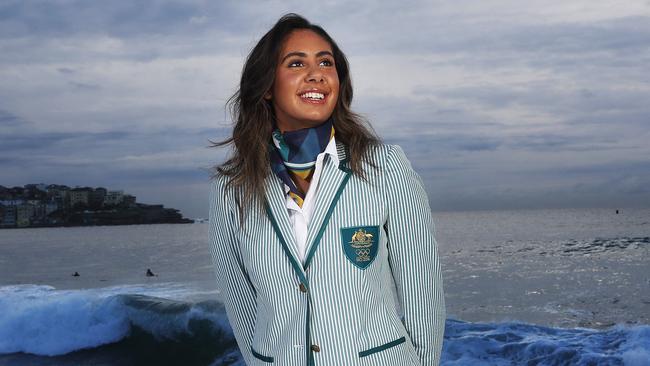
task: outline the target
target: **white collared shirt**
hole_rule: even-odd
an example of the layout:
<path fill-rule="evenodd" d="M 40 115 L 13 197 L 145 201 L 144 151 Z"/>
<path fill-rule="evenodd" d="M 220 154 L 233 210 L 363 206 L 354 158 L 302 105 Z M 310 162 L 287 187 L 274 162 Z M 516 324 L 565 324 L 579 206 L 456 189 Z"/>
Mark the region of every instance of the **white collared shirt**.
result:
<path fill-rule="evenodd" d="M 285 183 L 286 205 L 298 247 L 297 251 L 300 257 L 301 262 L 304 263 L 306 254 L 307 243 L 306 243 L 308 227 L 314 208 L 317 193 L 318 184 L 322 169 L 323 161 L 326 154 L 330 154 L 333 161 L 338 162 L 338 155 L 336 146 L 335 137 L 333 136 L 323 152 L 317 155 L 315 169 L 305 198 L 303 202 L 302 209 L 288 194 L 289 188 Z"/>

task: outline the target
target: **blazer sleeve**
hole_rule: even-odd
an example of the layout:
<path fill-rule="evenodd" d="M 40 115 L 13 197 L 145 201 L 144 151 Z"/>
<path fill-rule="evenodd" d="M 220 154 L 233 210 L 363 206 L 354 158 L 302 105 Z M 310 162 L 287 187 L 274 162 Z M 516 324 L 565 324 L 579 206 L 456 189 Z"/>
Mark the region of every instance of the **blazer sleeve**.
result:
<path fill-rule="evenodd" d="M 439 366 L 442 348 L 446 315 L 440 262 L 437 250 L 437 243 L 434 236 L 435 230 L 427 195 L 422 180 L 412 167 L 400 146 L 392 145 L 387 160 L 386 185 L 388 212 L 386 226 L 389 263 L 395 283 L 399 302 L 404 314 L 404 325 L 409 334 L 423 366 Z"/>
<path fill-rule="evenodd" d="M 237 342 L 246 364 L 254 364 L 251 348 L 256 317 L 256 292 L 245 270 L 235 235 L 233 225 L 236 217 L 227 203 L 225 190 L 220 178 L 216 178 L 211 186 L 210 197 L 209 226 L 209 239 L 212 261 L 216 274 L 216 286 L 226 310 L 227 316 L 234 333 Z"/>

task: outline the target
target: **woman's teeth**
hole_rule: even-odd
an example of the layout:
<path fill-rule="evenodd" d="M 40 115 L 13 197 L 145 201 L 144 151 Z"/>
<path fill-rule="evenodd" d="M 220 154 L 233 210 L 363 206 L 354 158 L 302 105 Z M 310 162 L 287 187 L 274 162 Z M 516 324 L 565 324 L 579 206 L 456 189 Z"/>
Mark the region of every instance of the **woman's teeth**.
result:
<path fill-rule="evenodd" d="M 320 93 L 313 92 L 310 92 L 303 94 L 299 97 L 304 98 L 317 100 L 321 100 L 324 99 L 324 94 Z"/>

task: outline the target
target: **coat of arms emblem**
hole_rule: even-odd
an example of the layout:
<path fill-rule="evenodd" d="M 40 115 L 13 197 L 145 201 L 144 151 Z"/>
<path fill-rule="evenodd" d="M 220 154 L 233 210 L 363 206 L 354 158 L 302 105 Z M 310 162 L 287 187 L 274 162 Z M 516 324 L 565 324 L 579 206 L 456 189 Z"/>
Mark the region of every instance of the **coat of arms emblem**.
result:
<path fill-rule="evenodd" d="M 373 261 L 376 256 L 378 248 L 378 242 L 379 226 L 368 226 L 364 227 L 343 228 L 341 231 L 343 241 L 344 251 L 348 259 L 354 264 L 362 269 L 364 269 Z"/>

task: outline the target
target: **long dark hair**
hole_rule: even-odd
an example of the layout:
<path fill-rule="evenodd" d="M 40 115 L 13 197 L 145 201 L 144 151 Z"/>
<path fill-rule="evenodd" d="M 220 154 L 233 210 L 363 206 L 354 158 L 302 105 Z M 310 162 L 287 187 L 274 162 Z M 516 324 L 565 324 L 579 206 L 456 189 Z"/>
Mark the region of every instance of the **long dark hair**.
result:
<path fill-rule="evenodd" d="M 274 114 L 272 102 L 263 97 L 273 86 L 278 59 L 285 38 L 293 31 L 299 29 L 308 29 L 318 34 L 330 44 L 332 49 L 339 81 L 339 95 L 333 114 L 337 140 L 347 146 L 349 154 L 349 166 L 353 173 L 361 178 L 365 177 L 362 164 L 370 147 L 379 144 L 380 140 L 363 117 L 350 110 L 353 94 L 347 59 L 334 41 L 321 26 L 312 24 L 305 18 L 294 13 L 290 13 L 281 17 L 278 21 L 259 41 L 247 57 L 242 73 L 239 89 L 225 102 L 234 123 L 232 136 L 220 142 L 211 142 L 211 147 L 220 147 L 226 145 L 234 145 L 233 154 L 221 165 L 215 167 L 214 178 L 220 174 L 228 177 L 227 187 L 235 190 L 241 220 L 253 202 L 264 203 L 265 187 L 264 182 L 270 171 L 268 145 L 272 135 Z"/>

